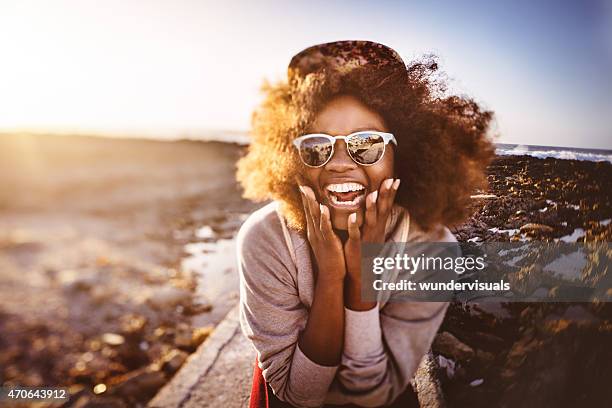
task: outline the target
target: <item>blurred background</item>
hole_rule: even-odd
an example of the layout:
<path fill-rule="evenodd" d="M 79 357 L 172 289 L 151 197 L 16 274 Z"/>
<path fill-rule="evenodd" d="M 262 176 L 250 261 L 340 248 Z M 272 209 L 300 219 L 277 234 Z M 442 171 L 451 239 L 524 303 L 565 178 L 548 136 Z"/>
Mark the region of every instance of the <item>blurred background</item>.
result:
<path fill-rule="evenodd" d="M 244 200 L 234 178 L 236 160 L 246 151 L 250 117 L 260 98 L 259 89 L 264 80 L 282 80 L 291 56 L 310 45 L 342 39 L 365 39 L 384 43 L 399 52 L 406 62 L 425 54 L 437 55 L 450 92 L 470 95 L 497 115 L 493 130 L 499 156 L 489 173 L 490 190 L 474 192 L 474 216 L 462 226 L 451 226 L 458 239 L 465 241 L 544 239 L 611 241 L 612 131 L 612 1 L 338 1 L 334 2 L 230 1 L 64 1 L 0 0 L 0 383 L 6 385 L 67 385 L 74 396 L 67 406 L 87 406 L 97 394 L 109 406 L 141 406 L 165 384 L 238 300 L 234 237 L 241 223 L 258 204 Z M 455 306 L 442 329 L 448 333 L 436 345 L 448 399 L 473 405 L 532 392 L 534 404 L 564 401 L 602 401 L 602 380 L 611 368 L 603 359 L 572 359 L 571 365 L 543 352 L 603 355 L 610 338 L 609 311 L 579 304 L 572 310 L 526 306 L 475 311 Z M 521 362 L 526 358 L 538 362 L 549 361 L 557 374 L 540 381 L 524 374 L 537 371 Z M 466 343 L 473 354 L 454 355 L 456 341 Z M 550 324 L 541 332 L 528 331 L 563 318 L 572 324 Z"/>
<path fill-rule="evenodd" d="M 0 129 L 169 137 L 222 137 L 209 131 L 248 131 L 250 114 L 258 100 L 258 90 L 263 78 L 283 79 L 290 57 L 308 45 L 342 39 L 367 39 L 383 43 L 397 50 L 406 61 L 423 54 L 437 54 L 455 92 L 468 93 L 497 113 L 500 142 L 509 143 L 610 149 L 612 125 L 609 116 L 612 106 L 612 5 L 608 0 L 566 1 L 476 1 L 382 2 L 353 1 L 288 3 L 279 1 L 217 3 L 209 1 L 105 1 L 0 1 L 0 48 L 3 62 L 0 73 Z"/>

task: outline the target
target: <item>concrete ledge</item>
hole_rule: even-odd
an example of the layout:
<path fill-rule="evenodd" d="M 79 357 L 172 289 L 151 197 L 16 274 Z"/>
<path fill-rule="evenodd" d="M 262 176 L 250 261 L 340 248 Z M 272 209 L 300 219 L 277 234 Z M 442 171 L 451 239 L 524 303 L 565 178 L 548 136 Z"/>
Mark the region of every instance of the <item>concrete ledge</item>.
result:
<path fill-rule="evenodd" d="M 169 383 L 165 385 L 147 406 L 151 408 L 175 408 L 192 406 L 201 396 L 218 397 L 226 401 L 223 403 L 210 401 L 200 402 L 197 406 L 244 406 L 248 400 L 252 376 L 252 370 L 255 352 L 241 332 L 238 318 L 239 306 L 237 303 L 228 313 L 223 321 L 218 325 L 210 336 L 190 357 Z M 212 384 L 212 383 L 222 381 L 218 384 Z"/>
<path fill-rule="evenodd" d="M 205 342 L 191 355 L 183 366 L 170 382 L 166 384 L 147 406 L 151 408 L 241 407 L 248 406 L 254 362 L 256 352 L 240 330 L 239 317 L 239 305 L 237 304 L 230 311 Z M 445 408 L 445 403 L 439 382 L 436 377 L 436 362 L 429 352 L 423 359 L 416 372 L 413 383 L 421 408 Z"/>

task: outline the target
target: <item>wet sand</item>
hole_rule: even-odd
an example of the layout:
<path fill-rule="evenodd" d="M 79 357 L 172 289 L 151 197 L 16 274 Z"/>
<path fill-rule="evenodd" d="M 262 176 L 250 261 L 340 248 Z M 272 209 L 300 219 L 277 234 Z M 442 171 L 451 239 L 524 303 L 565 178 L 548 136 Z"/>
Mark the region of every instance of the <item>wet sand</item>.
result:
<path fill-rule="evenodd" d="M 201 257 L 189 263 L 188 244 L 209 244 L 208 253 L 216 254 L 219 240 L 232 238 L 243 219 L 256 206 L 243 200 L 234 179 L 235 163 L 242 151 L 237 145 L 209 142 L 167 142 L 80 137 L 26 137 L 10 140 L 3 136 L 0 140 L 0 251 L 0 383 L 27 386 L 67 385 L 74 396 L 72 402 L 80 404 L 89 399 L 95 386 L 110 406 L 135 406 L 148 400 L 174 373 L 236 301 L 238 297 L 233 255 L 216 264 L 207 259 L 209 269 L 231 278 L 232 290 L 209 291 L 215 279 L 208 277 L 206 286 L 202 281 L 206 269 Z M 199 256 L 204 254 L 203 248 L 196 248 Z"/>
<path fill-rule="evenodd" d="M 234 178 L 234 163 L 244 150 L 238 145 L 210 142 L 167 142 L 79 137 L 23 137 L 12 140 L 0 136 L 0 286 L 0 382 L 9 385 L 69 385 L 74 396 L 68 406 L 93 401 L 94 388 L 107 406 L 136 406 L 147 401 L 174 373 L 238 299 L 233 239 L 243 219 L 258 205 L 243 200 Z M 439 373 L 449 406 L 546 406 L 581 404 L 595 405 L 611 395 L 604 383 L 611 373 L 610 343 L 612 331 L 608 304 L 560 304 L 452 305 L 433 348 L 442 367 Z M 452 228 L 460 241 L 519 240 L 524 238 L 611 241 L 612 164 L 512 156 L 499 157 L 489 169 L 490 191 L 475 192 L 472 218 L 466 223 Z M 520 229 L 530 223 L 549 228 Z"/>

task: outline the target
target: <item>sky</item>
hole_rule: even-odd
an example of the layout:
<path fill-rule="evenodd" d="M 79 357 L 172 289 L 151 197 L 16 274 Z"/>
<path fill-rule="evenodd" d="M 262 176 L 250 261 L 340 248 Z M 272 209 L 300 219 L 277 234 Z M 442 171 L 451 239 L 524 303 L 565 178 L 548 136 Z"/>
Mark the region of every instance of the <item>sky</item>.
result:
<path fill-rule="evenodd" d="M 65 1 L 0 0 L 0 131 L 26 130 L 164 136 L 194 136 L 215 130 L 248 131 L 251 113 L 261 99 L 259 90 L 264 78 L 273 81 L 283 79 L 291 56 L 313 44 L 345 39 L 365 39 L 384 43 L 399 52 L 406 62 L 423 54 L 436 54 L 454 92 L 472 97 L 497 115 L 494 130 L 497 142 L 612 149 L 612 0 L 540 1 L 314 1 L 302 2 L 268 1 L 143 0 Z"/>

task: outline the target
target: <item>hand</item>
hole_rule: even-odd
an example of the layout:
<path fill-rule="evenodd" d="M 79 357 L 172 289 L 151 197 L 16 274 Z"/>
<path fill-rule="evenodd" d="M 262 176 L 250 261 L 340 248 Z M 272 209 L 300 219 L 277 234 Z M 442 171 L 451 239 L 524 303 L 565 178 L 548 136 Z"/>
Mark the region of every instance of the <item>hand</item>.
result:
<path fill-rule="evenodd" d="M 344 253 L 341 240 L 334 232 L 332 226 L 329 208 L 317 202 L 315 195 L 310 187 L 299 185 L 307 224 L 307 237 L 314 254 L 317 265 L 317 268 L 313 268 L 315 271 L 315 280 L 323 279 L 324 280 L 330 279 L 333 281 L 340 282 L 344 279 L 346 272 Z"/>
<path fill-rule="evenodd" d="M 366 197 L 366 205 L 365 218 L 361 232 L 356 221 L 356 214 L 351 214 L 348 219 L 348 224 L 349 238 L 345 244 L 344 249 L 344 255 L 347 261 L 347 273 L 354 280 L 359 280 L 361 273 L 361 241 L 368 243 L 383 243 L 385 238 L 385 227 L 400 183 L 400 179 L 386 179 L 381 184 L 378 190 L 373 192 Z"/>
<path fill-rule="evenodd" d="M 385 238 L 385 229 L 388 217 L 393 206 L 395 197 L 400 183 L 400 179 L 386 179 L 381 184 L 379 190 L 369 194 L 366 198 L 366 205 L 365 220 L 362 229 L 362 238 L 364 242 L 373 243 L 383 243 Z"/>

